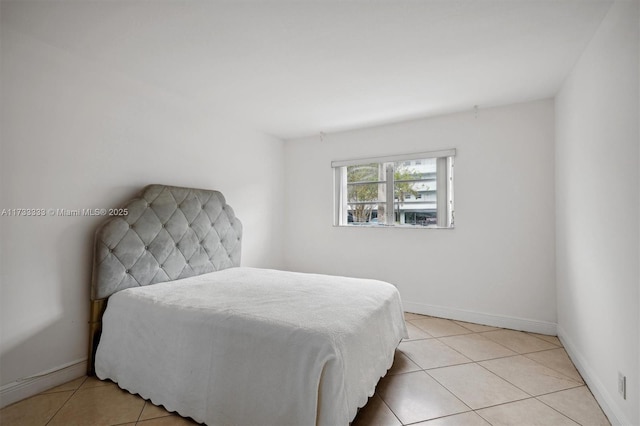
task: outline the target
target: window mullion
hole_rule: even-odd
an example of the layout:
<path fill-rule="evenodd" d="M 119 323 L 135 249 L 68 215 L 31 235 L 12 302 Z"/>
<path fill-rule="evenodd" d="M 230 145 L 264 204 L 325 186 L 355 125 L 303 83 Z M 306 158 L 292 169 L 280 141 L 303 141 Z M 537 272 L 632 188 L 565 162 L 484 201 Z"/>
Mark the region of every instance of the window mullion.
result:
<path fill-rule="evenodd" d="M 334 202 L 336 205 L 334 220 L 334 226 L 337 226 L 348 223 L 347 188 L 347 178 L 346 167 L 337 167 L 334 174 L 335 194 Z"/>
<path fill-rule="evenodd" d="M 437 226 L 443 228 L 448 226 L 448 213 L 449 209 L 448 207 L 449 201 L 448 192 L 448 176 L 447 157 L 441 157 L 436 160 L 436 189 L 437 187 L 436 195 L 437 199 L 436 203 L 437 215 Z"/>
<path fill-rule="evenodd" d="M 392 164 L 388 164 L 386 168 L 386 191 L 385 224 L 390 226 L 394 224 L 394 189 L 395 185 L 394 178 L 394 167 Z"/>

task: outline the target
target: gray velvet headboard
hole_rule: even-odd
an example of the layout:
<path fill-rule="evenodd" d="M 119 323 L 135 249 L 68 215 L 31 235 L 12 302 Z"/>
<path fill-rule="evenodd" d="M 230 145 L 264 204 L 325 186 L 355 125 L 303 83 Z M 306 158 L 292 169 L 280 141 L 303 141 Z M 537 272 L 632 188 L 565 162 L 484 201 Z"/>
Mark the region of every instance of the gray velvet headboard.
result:
<path fill-rule="evenodd" d="M 102 316 L 109 296 L 118 291 L 128 288 L 170 281 L 224 269 L 240 265 L 242 226 L 231 207 L 227 205 L 222 194 L 218 191 L 160 185 L 149 185 L 135 198 L 126 203 L 121 210 L 125 215 L 111 217 L 100 225 L 95 234 L 93 268 L 91 286 L 91 306 L 89 354 L 89 373 L 93 374 L 93 356 L 98 342 Z"/>

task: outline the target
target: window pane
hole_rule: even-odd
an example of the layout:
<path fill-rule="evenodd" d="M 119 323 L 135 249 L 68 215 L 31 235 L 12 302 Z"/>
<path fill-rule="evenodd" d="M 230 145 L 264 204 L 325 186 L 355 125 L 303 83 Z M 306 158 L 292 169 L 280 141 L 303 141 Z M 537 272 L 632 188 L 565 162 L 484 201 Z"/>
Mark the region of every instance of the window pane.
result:
<path fill-rule="evenodd" d="M 436 168 L 436 158 L 415 160 L 409 168 L 406 162 L 395 162 L 394 181 L 394 223 L 402 225 L 425 226 L 433 226 L 437 225 Z"/>
<path fill-rule="evenodd" d="M 347 183 L 362 182 L 376 182 L 384 179 L 384 174 L 380 175 L 380 164 L 376 163 L 369 163 L 371 164 L 366 164 L 354 166 L 347 166 Z"/>
<path fill-rule="evenodd" d="M 356 225 L 361 224 L 376 224 L 378 220 L 384 215 L 384 206 L 386 195 L 385 182 L 385 177 L 383 164 L 374 163 L 346 167 L 347 171 L 347 212 L 348 224 Z"/>
<path fill-rule="evenodd" d="M 349 224 L 377 224 L 378 220 L 384 216 L 386 185 L 385 183 L 359 184 L 348 184 L 348 198 L 347 202 L 348 220 Z"/>
<path fill-rule="evenodd" d="M 432 210 L 404 210 L 400 219 L 404 221 L 400 223 L 408 226 L 437 226 L 437 212 Z"/>

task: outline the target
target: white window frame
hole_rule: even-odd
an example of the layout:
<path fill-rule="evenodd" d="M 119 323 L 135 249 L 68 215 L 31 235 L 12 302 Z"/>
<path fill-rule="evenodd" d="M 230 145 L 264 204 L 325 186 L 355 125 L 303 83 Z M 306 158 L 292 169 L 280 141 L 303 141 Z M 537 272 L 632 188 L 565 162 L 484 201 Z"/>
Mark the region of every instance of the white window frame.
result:
<path fill-rule="evenodd" d="M 398 155 L 374 157 L 335 161 L 330 162 L 334 172 L 334 226 L 351 227 L 348 224 L 347 173 L 345 173 L 346 167 L 374 163 L 382 164 L 436 158 L 437 199 L 436 203 L 437 215 L 437 228 L 450 229 L 454 227 L 453 182 L 453 172 L 456 153 L 456 148 L 444 150 Z M 387 167 L 385 182 L 371 182 L 375 183 L 385 183 L 386 187 L 384 204 L 386 212 L 394 212 L 394 171 L 393 167 Z M 418 228 L 432 229 L 434 228 L 418 227 L 411 225 L 399 225 L 394 223 L 394 214 L 385 214 L 385 223 L 378 224 L 387 227 Z"/>

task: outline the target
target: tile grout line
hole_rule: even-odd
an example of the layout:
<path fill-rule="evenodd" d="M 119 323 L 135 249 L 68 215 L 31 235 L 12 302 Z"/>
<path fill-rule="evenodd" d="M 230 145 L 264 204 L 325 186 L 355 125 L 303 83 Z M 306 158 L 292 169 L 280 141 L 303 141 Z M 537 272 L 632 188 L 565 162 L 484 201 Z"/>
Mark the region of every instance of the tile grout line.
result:
<path fill-rule="evenodd" d="M 451 414 L 432 418 L 427 420 L 422 420 L 414 422 L 408 423 L 404 423 L 403 426 L 409 426 L 418 424 L 424 422 L 430 422 L 430 421 L 442 419 L 459 415 L 474 412 L 472 409 L 471 410 L 458 413 Z"/>
<path fill-rule="evenodd" d="M 485 333 L 490 333 L 488 332 L 480 332 L 476 334 L 478 334 L 496 344 L 519 355 L 521 354 L 519 352 L 512 349 L 501 343 L 494 340 L 487 336 L 482 335 Z M 506 329 L 499 329 L 502 330 L 508 330 Z"/>
<path fill-rule="evenodd" d="M 505 345 L 487 336 L 482 336 L 499 345 L 514 352 L 519 355 L 523 355 L 525 353 L 534 353 L 561 348 L 564 348 L 561 346 L 557 346 L 556 344 L 539 339 L 537 339 L 543 341 L 556 347 L 552 348 L 544 349 L 527 352 L 520 352 L 516 350 L 512 349 Z M 513 331 L 527 335 L 531 337 L 536 337 L 530 335 L 526 332 L 521 331 L 517 330 L 505 329 L 499 329 L 502 330 Z M 491 332 L 489 330 L 485 332 L 479 332 L 476 334 L 486 334 Z M 493 330 L 496 331 L 498 330 Z"/>
<path fill-rule="evenodd" d="M 470 407 L 455 394 L 455 393 L 429 373 L 428 371 L 443 368 L 452 367 L 460 365 L 476 364 L 477 365 L 493 375 L 518 389 L 527 395 L 529 397 L 517 399 L 503 403 L 480 408 L 480 409 L 489 408 L 514 402 L 530 399 L 535 399 L 536 397 L 530 394 L 506 379 L 489 370 L 485 367 L 479 364 L 480 361 L 471 360 L 470 358 L 451 346 L 440 340 L 439 338 L 456 336 L 455 334 L 450 336 L 446 336 L 434 337 L 434 339 L 461 355 L 470 360 L 470 362 L 463 363 L 444 366 L 427 369 L 423 368 L 407 354 L 402 353 L 424 371 L 429 376 L 472 411 L 474 412 L 477 410 Z M 503 345 L 488 338 L 486 339 L 497 344 L 515 353 L 516 354 L 503 357 L 491 358 L 489 360 L 506 358 L 523 355 L 510 349 Z M 476 335 L 484 332 L 475 332 L 471 331 L 471 333 L 459 334 L 458 336 L 473 334 Z M 407 374 L 412 372 L 407 372 L 405 373 L 397 373 L 400 374 Z M 427 419 L 420 421 L 434 420 L 432 419 Z"/>
<path fill-rule="evenodd" d="M 534 334 L 539 334 L 541 333 L 524 332 L 530 336 L 542 341 L 552 344 L 557 345 L 556 343 L 553 343 L 544 339 L 541 338 Z M 556 337 L 557 339 L 557 336 L 553 336 L 551 337 Z"/>
<path fill-rule="evenodd" d="M 451 337 L 462 336 L 464 335 L 454 335 L 450 336 L 443 336 L 440 338 L 435 338 L 443 344 L 462 355 L 463 356 L 471 360 L 471 362 L 476 363 L 489 360 L 507 358 L 512 356 L 514 355 L 499 356 L 494 358 L 490 358 L 481 360 L 474 360 L 457 349 L 443 341 L 439 340 L 442 338 Z M 479 332 L 474 332 L 473 335 L 481 334 Z M 510 350 L 510 349 L 505 347 L 505 348 Z M 491 342 L 494 342 L 489 339 Z"/>
<path fill-rule="evenodd" d="M 512 352 L 512 355 L 502 356 L 480 360 L 473 360 L 469 363 L 455 364 L 450 366 L 470 364 L 470 363 L 477 364 L 489 373 L 503 380 L 507 383 L 522 391 L 527 397 L 503 403 L 471 410 L 485 421 L 490 424 L 492 423 L 482 416 L 476 411 L 512 403 L 533 399 L 552 409 L 565 418 L 573 422 L 579 423 L 566 414 L 549 406 L 539 399 L 540 396 L 561 392 L 582 387 L 588 388 L 585 383 L 578 382 L 574 379 L 563 372 L 528 357 L 529 354 L 553 351 L 560 349 L 564 350 L 563 346 L 546 340 L 522 331 L 515 330 L 554 347 L 534 351 L 526 352 L 515 351 L 508 347 L 485 336 L 488 340 Z M 539 395 L 532 395 L 522 389 L 510 381 L 498 375 L 484 366 L 480 365 L 480 362 L 513 357 L 522 356 L 523 357 L 544 368 L 546 368 L 560 375 L 559 379 L 565 379 L 575 384 L 575 386 L 551 392 L 544 393 Z M 428 369 L 423 368 L 407 354 L 402 354 L 419 367 L 433 379 L 444 388 L 458 399 L 458 396 L 432 376 L 428 371 L 440 368 L 445 368 L 451 366 L 436 367 Z M 447 336 L 433 336 L 436 340 L 468 359 L 469 357 L 460 351 L 440 339 L 447 337 L 458 336 L 456 335 L 451 335 Z M 460 336 L 472 334 L 480 335 L 489 331 L 475 331 L 471 330 L 471 333 L 457 334 Z M 414 324 L 413 325 L 427 333 L 429 332 Z M 410 340 L 428 340 L 428 338 L 421 339 L 407 339 Z M 447 417 L 450 416 L 441 416 L 430 420 Z M 470 330 L 459 323 L 458 325 L 468 330 Z M 405 372 L 400 374 L 406 374 L 411 372 Z M 411 424 L 420 423 L 419 422 L 409 423 Z M 405 320 L 408 322 L 412 320 Z"/>
<path fill-rule="evenodd" d="M 540 350 L 536 351 L 524 352 L 518 352 L 506 346 L 487 337 L 486 338 L 495 343 L 515 353 L 517 355 L 512 355 L 501 357 L 491 358 L 473 362 L 480 362 L 506 358 L 518 356 L 522 356 L 545 368 L 549 369 L 556 372 L 571 381 L 578 383 L 572 378 L 558 370 L 552 367 L 543 364 L 535 360 L 528 357 L 527 355 L 536 353 L 540 353 L 560 349 L 566 351 L 563 346 L 558 346 L 554 343 L 549 342 L 531 335 L 526 332 L 521 332 L 537 339 L 556 346 L 555 348 L 545 349 Z M 583 382 L 582 384 L 585 384 L 584 379 L 580 376 Z M 487 333 L 485 332 L 479 332 L 475 334 Z M 569 358 L 572 364 L 573 366 L 573 361 Z M 445 344 L 447 342 L 441 342 Z"/>
<path fill-rule="evenodd" d="M 565 391 L 578 388 L 584 386 L 586 387 L 586 384 L 581 384 L 574 382 L 578 386 L 574 386 L 567 388 L 545 393 L 537 395 L 531 395 L 531 394 L 505 378 L 500 376 L 483 366 L 479 364 L 483 368 L 489 372 L 504 380 L 508 383 L 519 389 L 531 397 L 512 401 L 513 402 L 521 401 L 529 399 L 534 399 L 553 409 L 562 415 L 579 424 L 578 422 L 569 416 L 550 406 L 542 401 L 538 399 L 538 397 L 548 395 Z M 508 404 L 509 403 L 504 403 L 495 405 L 495 406 Z M 493 405 L 488 407 L 484 407 L 481 409 L 494 407 Z M 542 366 L 546 368 L 546 366 Z"/>
<path fill-rule="evenodd" d="M 136 420 L 135 421 L 136 426 L 140 420 L 141 417 L 148 402 L 148 401 L 143 399 L 144 401 L 144 403 L 138 416 Z"/>
<path fill-rule="evenodd" d="M 420 372 L 426 373 L 428 377 L 432 379 L 441 386 L 455 398 L 461 403 L 466 406 L 470 410 L 459 413 L 456 413 L 448 415 L 442 416 L 426 419 L 419 420 L 415 422 L 407 423 L 403 423 L 393 409 L 387 404 L 382 395 L 378 395 L 383 402 L 389 409 L 402 425 L 405 426 L 427 421 L 429 421 L 440 418 L 447 417 L 472 411 L 474 410 L 465 403 L 456 395 L 450 390 L 439 382 L 433 377 L 424 369 L 420 370 L 407 372 L 395 374 L 395 376 Z M 406 354 L 405 356 L 409 358 Z"/>
<path fill-rule="evenodd" d="M 545 365 L 538 361 L 534 359 L 528 357 L 529 354 L 545 352 L 546 351 L 540 351 L 536 352 L 532 352 L 521 355 L 524 357 L 543 367 L 547 368 L 559 374 L 564 377 L 568 380 L 582 385 L 586 385 L 586 383 L 582 377 L 577 369 L 575 369 L 575 366 L 567 354 L 567 357 L 571 364 L 582 381 L 582 383 L 578 382 L 578 381 L 559 370 L 551 366 Z M 561 347 L 556 349 L 565 349 Z M 556 350 L 555 348 L 551 350 Z M 566 355 L 566 350 L 565 353 Z"/>
<path fill-rule="evenodd" d="M 555 392 L 548 393 L 543 395 L 540 395 L 534 398 L 541 403 L 557 412 L 562 415 L 568 418 L 579 425 L 582 425 L 578 420 L 574 419 L 567 414 L 566 414 L 555 408 L 546 403 L 538 398 L 540 396 L 549 395 L 555 393 L 562 392 L 571 389 L 576 389 L 574 388 L 568 388 L 570 389 L 566 389 Z"/>
<path fill-rule="evenodd" d="M 478 364 L 479 366 L 487 371 L 492 374 L 508 383 L 530 396 L 529 398 L 519 399 L 521 400 L 534 398 L 534 400 L 538 396 L 545 395 L 551 393 L 559 392 L 565 390 L 574 388 L 580 386 L 576 386 L 547 393 L 539 395 L 533 395 L 528 392 L 517 385 L 513 383 L 509 380 L 495 373 L 479 363 Z M 523 355 L 519 355 L 517 356 L 521 356 Z M 499 404 L 497 405 L 501 405 L 503 404 Z"/>
<path fill-rule="evenodd" d="M 467 336 L 473 334 L 478 334 L 475 332 L 471 331 L 467 329 L 464 329 L 468 331 L 465 333 L 451 334 L 447 334 L 439 336 L 435 336 L 430 333 L 427 331 L 417 326 L 416 327 L 420 328 L 420 330 L 429 334 L 434 338 L 438 339 L 441 338 L 446 337 L 463 336 Z"/>
<path fill-rule="evenodd" d="M 484 420 L 490 423 L 490 422 L 478 413 L 475 411 L 526 400 L 533 399 L 552 409 L 564 417 L 580 425 L 580 423 L 566 414 L 550 406 L 539 399 L 538 398 L 542 396 L 579 388 L 584 386 L 588 389 L 581 376 L 583 383 L 576 382 L 575 380 L 557 369 L 547 366 L 537 361 L 526 356 L 529 354 L 545 352 L 560 349 L 566 351 L 562 345 L 558 346 L 556 343 L 547 341 L 529 333 L 518 330 L 513 330 L 534 338 L 540 341 L 555 346 L 551 348 L 528 352 L 522 352 L 516 351 L 483 335 L 486 339 L 515 353 L 515 355 L 511 355 L 493 358 L 477 361 L 473 360 L 469 363 L 464 363 L 428 369 L 423 368 L 408 355 L 403 353 L 406 356 L 432 378 L 458 399 L 459 397 L 434 377 L 427 372 L 434 369 L 452 367 L 457 365 L 476 364 L 491 374 L 501 379 L 525 393 L 529 397 L 514 400 L 512 401 L 471 410 L 478 415 Z M 545 393 L 538 395 L 532 395 L 505 378 L 497 374 L 479 363 L 483 361 L 489 361 L 499 359 L 503 359 L 518 356 L 523 357 L 542 367 L 550 370 L 561 375 L 560 379 L 567 378 L 565 379 L 576 384 L 575 386 L 550 392 Z M 468 359 L 469 357 L 455 348 L 440 340 L 442 338 L 447 337 L 462 336 L 471 334 L 478 335 L 485 333 L 489 333 L 489 331 L 477 332 L 471 330 L 471 333 L 460 334 L 434 337 L 433 338 Z M 429 333 L 414 323 L 413 325 L 425 332 Z M 468 330 L 470 330 L 462 325 L 457 324 Z M 413 339 L 416 340 L 428 340 L 426 339 Z M 410 424 L 420 423 L 418 421 Z M 407 373 L 398 373 L 402 375 Z M 449 416 L 441 416 L 445 418 Z M 573 363 L 569 358 L 570 362 Z"/>
<path fill-rule="evenodd" d="M 558 378 L 563 378 L 570 381 L 575 383 L 579 386 L 585 386 L 586 384 L 579 371 L 578 374 L 583 383 L 578 382 L 574 379 L 568 376 L 561 371 L 555 369 L 555 368 L 547 366 L 539 362 L 534 359 L 532 359 L 525 355 L 522 355 L 527 359 L 532 361 L 541 366 L 557 373 L 563 376 Z"/>
<path fill-rule="evenodd" d="M 382 402 L 389 410 L 392 414 L 398 421 L 400 424 L 404 426 L 404 424 L 390 406 L 384 400 L 381 395 L 378 395 L 378 396 Z"/>
<path fill-rule="evenodd" d="M 510 384 L 530 396 L 527 398 L 517 399 L 513 401 L 500 404 L 497 404 L 493 406 L 482 407 L 481 409 L 489 408 L 514 402 L 527 400 L 528 399 L 534 399 L 542 403 L 570 420 L 580 424 L 578 421 L 572 418 L 566 414 L 550 406 L 542 401 L 538 397 L 555 393 L 557 393 L 572 389 L 575 389 L 587 385 L 577 382 L 561 372 L 553 368 L 547 366 L 533 359 L 526 357 L 527 354 L 544 352 L 554 350 L 560 349 L 564 349 L 562 346 L 551 349 L 548 349 L 537 351 L 521 353 L 516 352 L 516 355 L 513 355 L 502 357 L 493 358 L 482 361 L 487 361 L 497 359 L 501 359 L 518 356 L 522 356 L 530 360 L 536 364 L 549 369 L 565 377 L 570 381 L 576 383 L 576 386 L 571 387 L 537 395 L 532 395 L 527 392 L 523 389 L 518 386 L 507 379 L 495 373 L 484 366 L 480 364 L 481 361 L 474 361 L 475 365 L 476 364 L 490 373 Z M 513 350 L 497 342 L 495 343 L 508 349 L 513 351 Z M 444 387 L 446 388 L 445 384 L 439 383 Z M 442 342 L 442 343 L 446 345 L 446 342 Z M 493 343 L 493 339 L 488 339 L 491 340 Z M 536 338 L 536 336 L 530 336 Z M 544 339 L 538 339 L 544 341 Z M 554 344 L 550 342 L 546 343 Z M 437 381 L 437 379 L 433 378 Z M 476 411 L 474 408 L 474 412 Z M 479 413 L 476 414 L 480 415 Z"/>
<path fill-rule="evenodd" d="M 493 426 L 493 425 L 489 420 L 484 417 L 479 413 L 478 414 L 477 410 L 473 410 L 475 411 L 473 412 L 490 425 Z"/>
<path fill-rule="evenodd" d="M 440 367 L 436 367 L 429 369 L 421 369 L 426 373 L 444 388 L 474 412 L 478 410 L 530 399 L 535 399 L 539 401 L 537 397 L 547 394 L 536 395 L 532 395 L 505 378 L 497 374 L 480 364 L 479 362 L 521 356 L 530 359 L 524 355 L 526 354 L 517 352 L 487 337 L 486 338 L 490 341 L 499 345 L 515 353 L 516 354 L 502 357 L 491 358 L 478 361 L 473 360 L 469 363 L 463 363 Z M 503 380 L 507 383 L 524 392 L 529 397 L 516 399 L 508 402 L 488 406 L 477 409 L 471 408 L 463 401 L 450 389 L 444 384 L 437 380 L 438 379 L 427 372 L 434 369 L 452 367 L 458 365 L 465 365 L 467 364 L 475 364 L 482 368 L 489 373 Z M 459 336 L 457 335 L 434 337 L 438 341 L 466 358 L 470 359 L 468 356 L 439 339 L 445 337 Z M 541 364 L 536 361 L 531 359 L 535 363 L 545 368 L 549 368 L 567 378 L 567 376 L 556 370 Z M 578 386 L 547 393 L 549 394 L 582 386 L 577 382 L 570 380 L 577 384 Z M 558 349 L 563 347 L 556 348 L 526 353 L 535 353 Z M 573 421 L 576 421 L 558 410 L 554 410 Z M 484 333 L 482 332 L 472 332 L 474 335 Z M 416 365 L 420 366 L 416 361 L 412 360 Z M 404 354 L 410 359 L 410 355 Z M 460 336 L 469 334 L 458 334 Z M 543 339 L 538 339 L 543 341 Z M 544 341 L 547 343 L 552 343 Z M 481 416 L 486 421 L 488 421 Z"/>
<path fill-rule="evenodd" d="M 507 401 L 502 403 L 491 405 L 484 407 L 475 409 L 470 407 L 465 403 L 461 401 L 470 408 L 473 412 L 487 408 L 490 408 L 502 405 L 510 404 L 511 403 L 525 400 L 534 398 L 536 397 L 532 395 L 516 386 L 510 382 L 503 378 L 488 370 L 482 366 L 477 363 L 479 362 L 473 362 L 473 363 L 486 370 L 490 373 L 510 384 L 520 390 L 528 396 L 524 398 L 517 398 L 511 401 Z M 455 396 L 456 398 L 460 399 L 453 391 L 448 388 L 436 378 L 428 373 L 428 371 L 425 371 L 429 376 Z M 461 365 L 467 365 L 465 364 L 458 364 Z M 442 368 L 447 368 L 445 367 L 439 367 Z"/>
<path fill-rule="evenodd" d="M 455 348 L 449 345 L 445 342 L 441 341 L 440 338 L 436 338 L 437 341 L 444 345 L 448 348 L 454 351 L 459 354 L 465 358 L 470 360 L 473 363 L 477 362 Z M 454 337 L 452 336 L 441 336 L 444 337 Z M 462 364 L 457 364 L 460 365 Z"/>
<path fill-rule="evenodd" d="M 533 352 L 521 355 L 524 356 L 524 357 L 544 367 L 556 372 L 561 375 L 565 377 L 569 380 L 580 384 L 580 382 L 578 382 L 564 373 L 552 367 L 548 366 L 545 365 L 539 362 L 534 359 L 529 358 L 527 355 L 533 353 L 540 353 L 545 351 L 539 351 L 537 352 Z M 567 354 L 567 357 L 576 371 L 578 375 L 582 381 L 581 385 L 586 385 L 586 383 L 582 377 L 577 369 L 575 369 L 575 366 Z M 562 349 L 566 352 L 563 347 L 559 348 L 556 349 Z M 550 349 L 553 350 L 557 350 L 555 349 Z"/>
<path fill-rule="evenodd" d="M 88 378 L 88 376 L 85 376 L 84 380 L 82 382 L 65 401 L 64 403 L 60 405 L 60 406 L 53 415 L 45 424 L 45 426 L 49 425 L 53 419 L 57 416 L 62 409 L 76 394 L 84 384 Z"/>
<path fill-rule="evenodd" d="M 408 355 L 403 353 L 403 355 L 410 359 L 415 364 L 425 373 L 432 379 L 446 390 L 459 401 L 470 410 L 461 413 L 457 413 L 445 416 L 435 417 L 436 418 L 422 420 L 415 422 L 403 424 L 403 426 L 419 423 L 425 421 L 429 421 L 440 418 L 448 417 L 459 414 L 462 414 L 466 412 L 473 412 L 474 410 L 457 396 L 455 393 L 434 377 L 428 373 L 428 370 L 431 370 L 439 368 L 445 368 L 450 366 L 436 367 L 429 369 L 422 368 L 419 364 Z M 471 361 L 467 363 L 455 364 L 453 365 L 463 365 L 477 363 L 454 348 L 448 345 L 444 342 L 440 341 L 438 337 L 432 337 L 436 340 L 457 353 Z M 471 330 L 470 329 L 470 333 L 461 334 L 459 335 L 464 335 L 475 334 L 477 333 Z M 465 326 L 460 326 L 468 330 Z M 442 337 L 451 337 L 449 336 L 439 336 Z M 416 327 L 420 328 L 420 327 L 414 324 Z M 427 331 L 423 330 L 424 331 L 428 333 Z"/>

